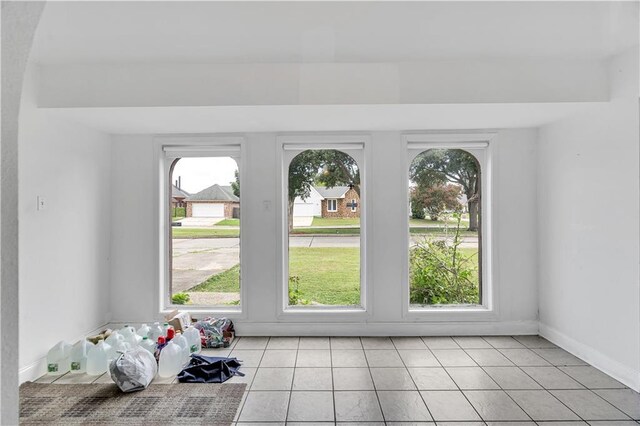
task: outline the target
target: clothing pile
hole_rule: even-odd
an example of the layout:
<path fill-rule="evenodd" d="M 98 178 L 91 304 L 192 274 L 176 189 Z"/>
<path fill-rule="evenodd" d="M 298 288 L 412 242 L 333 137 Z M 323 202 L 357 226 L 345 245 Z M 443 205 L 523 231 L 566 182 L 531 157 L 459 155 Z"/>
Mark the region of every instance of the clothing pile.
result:
<path fill-rule="evenodd" d="M 232 341 L 235 335 L 234 325 L 233 325 L 232 321 L 226 318 L 216 318 L 208 317 L 193 324 L 194 327 L 200 331 L 201 339 L 203 348 L 215 348 L 228 347 Z"/>

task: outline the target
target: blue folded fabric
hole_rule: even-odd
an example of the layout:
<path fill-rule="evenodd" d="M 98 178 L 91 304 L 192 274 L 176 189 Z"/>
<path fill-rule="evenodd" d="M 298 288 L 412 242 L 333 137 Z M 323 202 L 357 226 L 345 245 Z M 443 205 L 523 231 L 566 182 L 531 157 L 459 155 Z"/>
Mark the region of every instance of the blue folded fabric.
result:
<path fill-rule="evenodd" d="M 242 376 L 245 374 L 237 370 L 241 366 L 241 362 L 237 358 L 217 357 L 210 357 L 201 355 L 193 354 L 190 361 L 189 365 L 180 372 L 177 377 L 179 382 L 184 383 L 222 383 L 229 379 L 235 375 Z"/>

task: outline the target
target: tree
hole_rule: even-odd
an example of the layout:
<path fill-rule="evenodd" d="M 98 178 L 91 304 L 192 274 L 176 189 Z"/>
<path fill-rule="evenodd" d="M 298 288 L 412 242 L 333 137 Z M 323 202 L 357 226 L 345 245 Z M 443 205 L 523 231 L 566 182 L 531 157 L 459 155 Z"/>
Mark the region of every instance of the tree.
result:
<path fill-rule="evenodd" d="M 425 219 L 425 206 L 421 197 L 418 197 L 416 193 L 418 188 L 419 187 L 415 187 L 410 190 L 411 210 L 411 217 L 414 219 Z"/>
<path fill-rule="evenodd" d="M 476 159 L 468 152 L 458 149 L 431 149 L 417 156 L 410 166 L 410 177 L 418 186 L 425 188 L 450 182 L 460 185 L 467 198 L 470 221 L 469 222 L 469 231 L 478 231 L 478 220 L 480 204 L 480 168 Z"/>
<path fill-rule="evenodd" d="M 444 184 L 438 183 L 429 187 L 417 186 L 411 190 L 412 204 L 422 205 L 429 215 L 431 220 L 437 221 L 443 212 L 448 211 L 460 212 L 462 206 L 459 201 L 461 193 L 461 187 L 452 183 Z"/>
<path fill-rule="evenodd" d="M 233 193 L 236 197 L 240 197 L 240 188 L 239 175 L 239 171 L 236 169 L 234 173 L 235 179 L 235 181 L 230 183 Z"/>
<path fill-rule="evenodd" d="M 289 166 L 288 181 L 288 226 L 291 233 L 293 226 L 293 209 L 295 200 L 298 196 L 304 199 L 309 197 L 313 185 L 318 184 L 330 187 L 341 185 L 352 185 L 358 194 L 360 194 L 360 176 L 357 164 L 353 158 L 344 152 L 333 150 L 306 150 L 294 157 Z"/>

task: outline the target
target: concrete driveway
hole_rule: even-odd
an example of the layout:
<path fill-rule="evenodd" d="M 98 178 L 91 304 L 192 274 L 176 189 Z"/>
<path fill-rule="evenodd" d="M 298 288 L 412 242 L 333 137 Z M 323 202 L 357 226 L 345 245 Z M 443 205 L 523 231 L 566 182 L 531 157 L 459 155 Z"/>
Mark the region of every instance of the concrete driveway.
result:
<path fill-rule="evenodd" d="M 225 271 L 239 263 L 239 238 L 219 238 L 217 239 L 207 239 L 173 240 L 173 258 L 172 289 L 174 293 L 184 291 L 203 282 L 210 277 Z"/>
<path fill-rule="evenodd" d="M 314 217 L 312 216 L 294 216 L 293 219 L 293 226 L 296 227 L 310 227 L 312 224 Z"/>
<path fill-rule="evenodd" d="M 200 218 L 188 217 L 177 221 L 182 224 L 183 227 L 197 228 L 210 227 L 225 219 L 222 217 L 204 217 Z"/>

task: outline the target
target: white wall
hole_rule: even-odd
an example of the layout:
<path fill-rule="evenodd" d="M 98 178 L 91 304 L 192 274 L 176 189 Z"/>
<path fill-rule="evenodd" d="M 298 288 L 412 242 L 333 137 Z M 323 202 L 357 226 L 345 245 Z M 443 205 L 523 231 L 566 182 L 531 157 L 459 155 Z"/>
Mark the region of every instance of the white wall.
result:
<path fill-rule="evenodd" d="M 536 245 L 535 154 L 536 130 L 502 130 L 494 137 L 495 215 L 497 256 L 494 280 L 499 288 L 499 309 L 497 318 L 480 321 L 440 322 L 403 322 L 401 291 L 403 237 L 402 206 L 407 203 L 404 185 L 406 153 L 400 148 L 402 137 L 400 132 L 371 132 L 371 162 L 368 166 L 370 203 L 373 232 L 367 236 L 371 241 L 369 285 L 373 292 L 373 317 L 366 321 L 328 324 L 321 320 L 304 323 L 278 321 L 276 315 L 277 237 L 276 232 L 277 178 L 280 168 L 277 160 L 276 133 L 255 133 L 245 135 L 247 143 L 245 168 L 250 171 L 243 183 L 243 232 L 248 238 L 244 251 L 245 284 L 248 296 L 244 302 L 247 316 L 236 320 L 238 331 L 243 334 L 377 334 L 382 333 L 415 334 L 537 333 Z M 158 231 L 155 219 L 158 215 L 155 194 L 159 188 L 153 153 L 157 142 L 150 136 L 114 136 L 113 150 L 112 211 L 113 216 L 111 285 L 113 322 L 137 322 L 150 321 L 159 317 L 159 308 L 154 298 L 157 287 L 158 254 L 154 250 Z M 271 201 L 271 208 L 265 212 L 263 201 Z"/>
<path fill-rule="evenodd" d="M 43 107 L 129 107 L 287 105 L 363 105 L 552 102 L 574 102 L 605 101 L 607 97 L 606 71 L 600 60 L 550 59 L 546 58 L 518 59 L 439 60 L 368 63 L 302 63 L 202 64 L 170 63 L 44 64 L 40 85 L 39 105 Z"/>
<path fill-rule="evenodd" d="M 639 213 L 638 53 L 634 51 L 613 59 L 609 67 L 612 100 L 609 104 L 589 112 L 542 127 L 539 136 L 538 187 L 540 307 L 541 334 L 636 389 L 640 389 L 640 330 L 639 243 Z"/>
<path fill-rule="evenodd" d="M 19 311 L 18 301 L 19 295 L 19 274 L 18 185 L 18 154 L 19 116 L 25 70 L 30 53 L 32 40 L 44 6 L 44 2 L 3 2 L 0 9 L 1 21 L 2 77 L 1 81 L 2 103 L 1 107 L 0 184 L 1 199 L 0 208 L 0 342 L 0 424 L 17 424 L 19 407 L 17 387 L 19 383 L 18 371 Z"/>
<path fill-rule="evenodd" d="M 20 290 L 20 380 L 32 379 L 45 372 L 43 358 L 50 347 L 60 340 L 66 340 L 72 343 L 109 321 L 109 252 L 111 221 L 111 207 L 110 188 L 111 183 L 110 136 L 52 117 L 46 112 L 35 107 L 35 82 L 38 70 L 34 67 L 28 67 L 21 109 L 19 144 L 19 211 L 20 263 L 19 268 Z M 43 196 L 46 201 L 45 210 L 37 211 L 37 196 Z"/>

